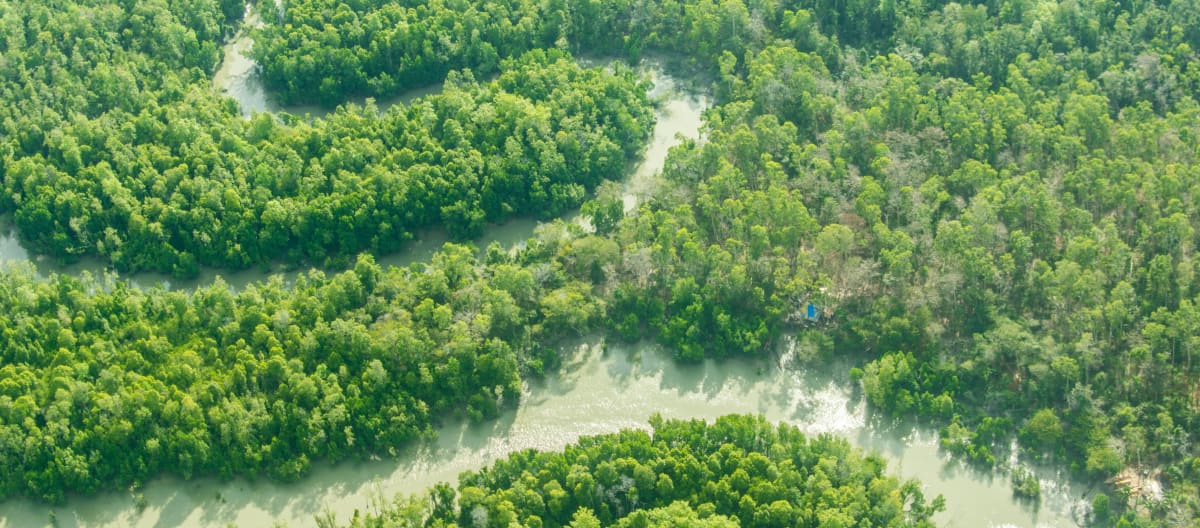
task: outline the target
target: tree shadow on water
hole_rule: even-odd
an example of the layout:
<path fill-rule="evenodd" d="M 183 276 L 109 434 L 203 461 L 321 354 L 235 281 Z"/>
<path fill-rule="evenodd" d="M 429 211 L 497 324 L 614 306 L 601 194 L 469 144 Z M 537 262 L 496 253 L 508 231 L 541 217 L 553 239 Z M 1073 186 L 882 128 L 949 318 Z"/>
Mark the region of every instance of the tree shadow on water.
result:
<path fill-rule="evenodd" d="M 749 398 L 761 398 L 764 389 L 760 386 L 771 374 L 771 368 L 768 363 L 759 359 L 743 358 L 708 359 L 693 363 L 677 361 L 664 350 L 651 350 L 646 352 L 656 354 L 662 375 L 660 389 L 673 391 L 678 394 L 700 394 L 710 401 L 724 394 L 742 399 Z"/>
<path fill-rule="evenodd" d="M 567 341 L 556 345 L 559 363 L 556 368 L 548 369 L 544 378 L 527 381 L 528 389 L 523 396 L 522 405 L 536 405 L 558 396 L 562 396 L 576 390 L 580 380 L 590 368 L 595 368 L 596 360 L 605 344 L 604 338 L 597 336 L 587 336 Z"/>

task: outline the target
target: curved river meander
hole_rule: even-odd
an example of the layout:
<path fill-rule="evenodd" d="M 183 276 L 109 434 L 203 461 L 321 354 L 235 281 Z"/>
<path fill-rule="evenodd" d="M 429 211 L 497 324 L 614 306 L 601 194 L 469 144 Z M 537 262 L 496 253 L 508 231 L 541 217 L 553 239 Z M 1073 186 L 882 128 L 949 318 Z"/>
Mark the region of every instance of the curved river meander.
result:
<path fill-rule="evenodd" d="M 847 365 L 827 366 L 824 373 L 766 361 L 730 360 L 680 366 L 653 344 L 608 345 L 599 337 L 564 346 L 564 367 L 544 380 L 528 382 L 521 405 L 493 421 L 477 424 L 451 423 L 441 426 L 437 440 L 413 446 L 386 459 L 318 465 L 298 483 L 284 484 L 264 481 L 158 478 L 145 484 L 140 502 L 129 492 L 109 492 L 87 497 L 70 497 L 64 505 L 50 506 L 25 500 L 0 502 L 0 528 L 51 526 L 173 527 L 178 526 L 269 526 L 280 520 L 292 526 L 313 526 L 313 515 L 328 509 L 344 522 L 357 510 L 368 511 L 382 497 L 417 492 L 440 481 L 454 481 L 460 472 L 480 467 L 513 451 L 530 448 L 557 449 L 583 435 L 607 433 L 626 427 L 647 427 L 647 418 L 655 412 L 669 418 L 713 418 L 726 413 L 760 413 L 772 420 L 791 422 L 810 434 L 831 433 L 846 436 L 854 444 L 886 455 L 892 471 L 905 478 L 920 478 L 928 495 L 944 494 L 948 509 L 935 519 L 944 526 L 1076 526 L 1076 513 L 1086 501 L 1084 487 L 1053 468 L 1038 468 L 1044 495 L 1039 505 L 1014 500 L 1006 475 L 978 472 L 949 459 L 936 448 L 936 433 L 926 428 L 869 423 L 864 404 L 845 377 Z M 644 155 L 625 180 L 627 207 L 647 197 L 669 150 L 681 137 L 698 137 L 707 98 L 685 89 L 653 63 L 643 67 L 655 80 L 654 96 L 661 98 L 655 129 Z M 214 78 L 215 86 L 240 102 L 243 112 L 272 111 L 319 114 L 320 108 L 277 108 L 264 94 L 253 62 L 240 54 L 250 46 L 244 31 L 226 46 L 227 58 Z M 103 267 L 93 260 L 62 268 L 28 255 L 7 220 L 0 220 L 0 263 L 31 261 L 41 273 L 99 273 Z M 386 266 L 425 260 L 446 240 L 443 232 L 430 231 L 399 254 L 378 258 Z M 477 243 L 481 248 L 493 240 L 510 247 L 533 236 L 536 221 L 518 220 L 490 228 Z M 142 287 L 160 284 L 174 289 L 208 285 L 218 273 L 207 269 L 197 280 L 177 281 L 148 273 L 125 277 Z M 254 270 L 219 274 L 232 288 L 263 279 L 268 273 Z M 426 90 L 380 104 L 380 109 L 430 92 Z M 779 357 L 791 357 L 786 344 Z"/>

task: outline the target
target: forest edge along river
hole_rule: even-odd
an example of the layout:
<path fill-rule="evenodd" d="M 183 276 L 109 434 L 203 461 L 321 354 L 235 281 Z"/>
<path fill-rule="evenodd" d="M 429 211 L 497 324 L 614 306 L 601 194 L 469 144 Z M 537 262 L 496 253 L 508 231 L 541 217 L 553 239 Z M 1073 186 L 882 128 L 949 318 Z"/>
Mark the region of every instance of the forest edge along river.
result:
<path fill-rule="evenodd" d="M 224 48 L 224 58 L 214 74 L 213 79 L 214 88 L 236 100 L 243 115 L 248 118 L 255 113 L 268 112 L 285 112 L 299 116 L 323 117 L 335 109 L 314 105 L 280 105 L 269 96 L 261 80 L 259 65 L 249 55 L 253 42 L 249 33 L 250 29 L 262 26 L 261 14 L 257 12 L 251 4 L 247 4 L 242 26 Z M 420 97 L 442 91 L 440 83 L 405 92 L 378 102 L 379 111 L 384 111 L 398 103 L 407 104 Z M 365 99 L 356 99 L 350 102 L 361 105 L 365 104 Z M 281 2 L 276 2 L 277 9 L 283 9 Z"/>
<path fill-rule="evenodd" d="M 680 136 L 695 138 L 701 126 L 701 115 L 708 106 L 708 97 L 685 89 L 656 63 L 649 62 L 642 70 L 654 80 L 654 87 L 649 96 L 660 100 L 655 112 L 656 122 L 641 158 L 622 182 L 623 197 L 628 212 L 649 195 L 671 147 L 677 144 Z M 291 283 L 300 270 L 278 270 L 264 271 L 257 268 L 235 271 L 202 268 L 196 278 L 181 280 L 160 273 L 144 272 L 121 276 L 139 287 L 163 286 L 170 289 L 192 289 L 209 285 L 218 277 L 236 290 L 274 275 L 282 275 L 287 283 Z M 80 274 L 86 271 L 99 277 L 108 270 L 100 260 L 88 257 L 67 266 L 58 265 L 53 258 L 31 254 L 21 243 L 10 216 L 0 217 L 0 266 L 31 262 L 42 277 L 51 273 Z M 383 266 L 406 266 L 413 262 L 428 261 L 450 238 L 444 229 L 424 229 L 399 252 L 377 256 L 377 262 Z M 487 226 L 483 235 L 471 241 L 482 251 L 493 241 L 508 249 L 521 244 L 535 235 L 540 222 L 531 218 L 513 218 L 504 224 Z M 247 94 L 254 98 L 255 91 L 228 90 L 242 104 L 241 96 Z M 238 86 L 254 86 L 250 83 Z"/>
<path fill-rule="evenodd" d="M 669 353 L 651 344 L 616 345 L 594 338 L 564 346 L 564 366 L 544 380 L 529 381 L 519 407 L 478 425 L 461 422 L 443 424 L 436 440 L 413 445 L 389 459 L 318 465 L 299 482 L 286 484 L 267 481 L 161 478 L 150 481 L 138 492 L 108 492 L 89 497 L 69 497 L 65 505 L 51 506 L 22 499 L 0 504 L 0 527 L 63 526 L 264 526 L 281 520 L 293 526 L 312 526 L 314 515 L 327 510 L 346 522 L 355 510 L 368 511 L 398 493 L 414 493 L 524 448 L 558 449 L 584 435 L 610 433 L 626 427 L 648 428 L 648 417 L 713 419 L 727 413 L 761 413 L 771 420 L 793 423 L 809 434 L 831 433 L 846 436 L 856 445 L 885 455 L 892 473 L 922 480 L 928 496 L 945 495 L 948 509 L 935 519 L 946 526 L 1073 526 L 1086 502 L 1081 484 L 1071 481 L 1061 468 L 1037 469 L 1044 496 L 1038 505 L 1014 499 L 1006 474 L 978 472 L 938 452 L 936 432 L 920 427 L 870 424 L 864 404 L 844 375 L 849 365 L 830 365 L 817 372 L 764 361 L 734 360 L 688 365 L 673 362 Z M 648 195 L 671 147 L 682 137 L 697 137 L 708 98 L 685 90 L 655 62 L 647 61 L 643 69 L 656 83 L 652 96 L 660 99 L 655 127 L 642 158 L 623 183 L 627 211 Z M 249 47 L 249 35 L 243 30 L 226 46 L 226 59 L 214 78 L 215 86 L 237 100 L 244 113 L 279 110 L 318 116 L 326 111 L 315 107 L 278 108 L 264 95 L 254 62 L 242 54 Z M 103 273 L 103 267 L 93 260 L 59 268 L 43 258 L 32 257 L 19 243 L 9 219 L 0 219 L 0 265 L 31 260 L 41 273 Z M 193 288 L 209 284 L 218 276 L 235 289 L 272 275 L 257 269 L 231 273 L 205 270 L 197 280 L 179 281 L 151 273 L 125 277 L 136 285 Z M 428 260 L 447 238 L 443 231 L 428 231 L 401 252 L 378 258 L 384 266 Z M 494 241 L 511 248 L 534 235 L 538 221 L 521 219 L 490 228 L 475 243 L 482 248 Z M 382 102 L 380 109 L 436 91 L 436 86 Z M 786 344 L 779 358 L 789 358 L 792 345 Z"/>
<path fill-rule="evenodd" d="M 662 61 L 648 58 L 638 69 L 655 83 L 648 96 L 657 101 L 655 126 L 638 162 L 630 169 L 622 183 L 622 192 L 627 212 L 649 196 L 670 149 L 679 142 L 679 137 L 696 138 L 702 125 L 701 116 L 709 104 L 708 97 L 666 73 Z M 252 39 L 243 26 L 225 46 L 225 57 L 214 75 L 214 88 L 234 99 L 246 117 L 259 112 L 284 112 L 320 118 L 333 110 L 316 106 L 280 106 L 265 95 L 256 63 L 247 55 Z M 202 267 L 197 277 L 181 280 L 162 273 L 142 272 L 120 275 L 136 286 L 145 288 L 160 285 L 169 289 L 194 289 L 212 284 L 218 277 L 235 290 L 280 274 L 289 285 L 303 269 L 249 269 L 233 271 Z M 109 271 L 103 262 L 91 256 L 69 265 L 59 265 L 53 258 L 30 253 L 21 243 L 10 215 L 0 216 L 0 267 L 30 262 L 42 277 L 51 273 L 79 275 L 86 271 L 98 277 Z M 380 266 L 406 266 L 414 262 L 428 261 L 450 238 L 444 228 L 423 229 L 398 252 L 376 256 Z M 536 234 L 537 227 L 543 223 L 528 217 L 517 217 L 499 225 L 489 225 L 482 235 L 471 241 L 481 252 L 494 241 L 506 249 L 521 245 Z M 377 108 L 382 112 L 397 104 L 410 104 L 424 96 L 440 92 L 441 84 L 406 92 L 378 103 Z M 246 25 L 259 24 L 259 14 L 247 6 Z M 606 63 L 601 59 L 580 59 L 588 67 Z M 367 104 L 363 99 L 352 104 Z"/>
<path fill-rule="evenodd" d="M 656 412 L 666 418 L 697 418 L 709 420 L 728 413 L 759 413 L 771 420 L 795 424 L 808 435 L 835 434 L 847 437 L 855 445 L 885 455 L 891 473 L 922 480 L 927 496 L 945 495 L 948 510 L 934 518 L 943 526 L 1074 526 L 1073 514 L 1084 504 L 1080 486 L 1058 471 L 1038 470 L 1044 491 L 1040 508 L 1014 499 L 1006 476 L 979 473 L 938 452 L 935 432 L 918 427 L 870 424 L 863 402 L 845 380 L 846 365 L 836 363 L 818 371 L 758 360 L 727 360 L 688 365 L 675 362 L 667 351 L 650 344 L 616 345 L 595 337 L 563 346 L 564 366 L 546 379 L 528 383 L 519 408 L 504 412 L 499 418 L 474 424 L 458 421 L 440 426 L 437 439 L 406 448 L 391 459 L 318 465 L 296 484 L 264 481 L 162 478 L 145 484 L 140 500 L 132 493 L 106 493 L 91 497 L 70 499 L 64 507 L 51 507 L 24 501 L 9 502 L 4 526 L 44 526 L 53 511 L 59 526 L 268 526 L 279 519 L 293 526 L 312 526 L 314 514 L 330 512 L 344 523 L 357 511 L 372 511 L 381 499 L 419 492 L 440 481 L 454 482 L 461 471 L 479 468 L 522 448 L 559 449 L 582 436 L 614 432 L 622 428 L 648 428 L 647 419 Z"/>

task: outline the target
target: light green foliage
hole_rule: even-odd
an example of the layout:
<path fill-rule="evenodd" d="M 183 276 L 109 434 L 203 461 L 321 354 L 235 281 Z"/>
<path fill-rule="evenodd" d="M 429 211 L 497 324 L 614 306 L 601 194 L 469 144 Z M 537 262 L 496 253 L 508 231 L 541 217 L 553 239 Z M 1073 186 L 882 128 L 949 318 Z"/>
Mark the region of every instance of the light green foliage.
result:
<path fill-rule="evenodd" d="M 1058 445 L 1062 436 L 1062 426 L 1061 421 L 1054 411 L 1049 409 L 1042 409 L 1033 415 L 1021 431 L 1023 442 L 1030 447 L 1048 448 Z"/>
<path fill-rule="evenodd" d="M 734 519 L 721 515 L 712 515 L 704 517 L 684 501 L 676 501 L 665 507 L 646 510 L 639 510 L 620 520 L 616 525 L 620 528 L 735 528 L 741 526 Z"/>
<path fill-rule="evenodd" d="M 1034 473 L 1021 467 L 1017 467 L 1012 470 L 1011 477 L 1011 481 L 1014 495 L 1020 498 L 1028 500 L 1038 500 L 1041 496 L 1041 485 Z"/>

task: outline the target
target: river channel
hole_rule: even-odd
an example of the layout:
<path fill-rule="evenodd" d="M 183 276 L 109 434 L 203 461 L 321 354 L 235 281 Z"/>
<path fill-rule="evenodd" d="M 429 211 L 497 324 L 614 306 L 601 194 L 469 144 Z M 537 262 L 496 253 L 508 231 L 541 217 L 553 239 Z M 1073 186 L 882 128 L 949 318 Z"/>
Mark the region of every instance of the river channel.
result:
<path fill-rule="evenodd" d="M 200 479 L 188 481 L 168 477 L 152 481 L 144 487 L 145 508 L 139 509 L 131 493 L 110 493 L 70 499 L 64 507 L 51 507 L 26 501 L 9 501 L 0 523 L 4 527 L 48 526 L 52 511 L 59 527 L 82 526 L 191 527 L 236 525 L 257 528 L 282 520 L 292 526 L 314 526 L 314 515 L 328 510 L 345 523 L 355 510 L 370 511 L 379 498 L 418 492 L 440 481 L 453 482 L 462 471 L 478 468 L 515 451 L 530 448 L 556 450 L 584 435 L 603 434 L 630 427 L 647 428 L 647 418 L 656 412 L 668 418 L 714 418 L 727 413 L 761 413 L 771 420 L 793 423 L 809 434 L 835 434 L 844 436 L 857 446 L 882 453 L 889 461 L 889 470 L 905 478 L 920 478 L 928 495 L 944 495 L 948 509 L 934 518 L 940 525 L 954 527 L 1077 527 L 1071 512 L 1084 503 L 1082 486 L 1051 470 L 1038 470 L 1044 494 L 1039 508 L 1014 499 L 1007 477 L 976 472 L 939 452 L 933 432 L 919 427 L 872 424 L 867 419 L 865 405 L 845 379 L 845 364 L 821 370 L 791 368 L 766 361 L 729 360 L 682 366 L 661 349 L 651 344 L 607 345 L 598 338 L 564 346 L 565 366 L 545 379 L 528 383 L 520 407 L 481 424 L 453 423 L 440 427 L 437 440 L 410 447 L 391 459 L 318 465 L 298 483 L 284 484 L 262 481 Z"/>
<path fill-rule="evenodd" d="M 131 492 L 108 492 L 86 497 L 69 497 L 64 505 L 50 506 L 22 499 L 0 503 L 0 528 L 49 526 L 142 527 L 271 526 L 280 520 L 290 526 L 314 526 L 314 514 L 328 510 L 345 523 L 355 510 L 370 511 L 383 497 L 418 492 L 440 481 L 453 482 L 462 471 L 478 468 L 519 449 L 558 449 L 584 435 L 610 433 L 626 427 L 646 428 L 648 416 L 713 419 L 727 413 L 760 413 L 772 420 L 793 423 L 809 434 L 840 434 L 856 445 L 885 455 L 894 474 L 923 481 L 928 496 L 942 494 L 948 509 L 935 518 L 940 525 L 967 527 L 1077 527 L 1076 513 L 1086 502 L 1085 489 L 1054 468 L 1037 469 L 1044 495 L 1038 506 L 1014 498 L 1006 475 L 977 472 L 939 453 L 934 432 L 926 428 L 871 423 L 861 399 L 846 378 L 847 364 L 818 369 L 789 367 L 786 362 L 729 360 L 684 366 L 672 360 L 669 353 L 652 344 L 614 345 L 595 338 L 564 346 L 565 365 L 545 379 L 528 382 L 520 406 L 489 422 L 443 424 L 436 440 L 409 447 L 393 457 L 333 465 L 318 463 L 300 482 L 287 484 L 265 481 L 159 478 L 146 483 L 139 499 Z M 648 197 L 670 148 L 686 137 L 697 138 L 708 99 L 687 89 L 652 62 L 642 68 L 655 81 L 653 96 L 659 99 L 656 125 L 643 156 L 624 181 L 627 210 Z M 249 48 L 249 37 L 243 30 L 226 47 L 226 60 L 214 78 L 215 87 L 238 100 L 245 115 L 266 110 L 321 115 L 318 107 L 279 108 L 264 95 L 254 62 L 241 54 Z M 0 265 L 31 261 L 40 273 L 103 273 L 103 265 L 90 259 L 64 268 L 30 254 L 21 246 L 9 219 L 0 219 Z M 253 270 L 231 273 L 206 270 L 196 279 L 183 282 L 150 273 L 123 277 L 141 287 L 191 288 L 208 284 L 218 275 L 235 289 L 273 273 Z M 526 219 L 492 227 L 475 243 L 482 248 L 493 240 L 512 248 L 534 235 L 538 222 Z M 426 260 L 446 239 L 444 232 L 431 230 L 397 254 L 378 258 L 386 266 Z M 395 100 L 405 103 L 430 91 L 424 90 Z M 248 11 L 247 23 L 254 24 L 257 16 Z M 789 357 L 785 345 L 780 357 Z"/>

